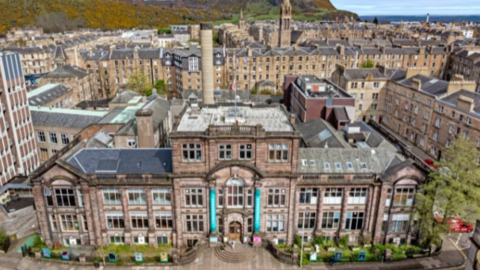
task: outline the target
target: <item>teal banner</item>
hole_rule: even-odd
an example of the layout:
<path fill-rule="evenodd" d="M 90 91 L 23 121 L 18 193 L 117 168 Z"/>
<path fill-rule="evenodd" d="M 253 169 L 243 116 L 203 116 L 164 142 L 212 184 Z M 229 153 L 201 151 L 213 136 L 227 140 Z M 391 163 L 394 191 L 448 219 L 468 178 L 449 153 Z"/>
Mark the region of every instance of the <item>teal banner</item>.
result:
<path fill-rule="evenodd" d="M 216 196 L 215 189 L 210 189 L 210 224 L 211 232 L 214 233 L 216 232 Z"/>
<path fill-rule="evenodd" d="M 260 204 L 261 198 L 261 193 L 260 189 L 256 189 L 255 192 L 255 204 L 254 223 L 254 232 L 259 232 L 260 230 L 260 214 L 261 208 Z"/>

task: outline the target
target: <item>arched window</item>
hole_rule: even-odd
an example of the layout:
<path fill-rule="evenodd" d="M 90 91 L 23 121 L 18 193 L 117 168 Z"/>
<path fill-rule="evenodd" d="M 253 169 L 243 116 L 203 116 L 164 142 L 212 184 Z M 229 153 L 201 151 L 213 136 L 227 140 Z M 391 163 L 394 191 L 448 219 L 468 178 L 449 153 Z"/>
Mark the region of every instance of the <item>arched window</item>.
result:
<path fill-rule="evenodd" d="M 241 179 L 237 178 L 233 178 L 227 181 L 227 207 L 232 208 L 239 208 L 243 207 L 244 199 L 244 183 Z"/>

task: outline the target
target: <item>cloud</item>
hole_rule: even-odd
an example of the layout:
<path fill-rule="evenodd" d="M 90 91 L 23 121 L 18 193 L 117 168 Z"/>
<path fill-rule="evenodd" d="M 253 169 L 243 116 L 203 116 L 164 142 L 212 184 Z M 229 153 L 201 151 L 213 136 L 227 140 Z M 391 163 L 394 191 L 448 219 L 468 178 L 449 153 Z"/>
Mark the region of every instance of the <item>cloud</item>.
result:
<path fill-rule="evenodd" d="M 459 1 L 443 0 L 410 0 L 396 1 L 374 0 L 369 0 L 365 5 L 361 5 L 362 1 L 354 0 L 330 0 L 338 9 L 347 10 L 357 13 L 360 15 L 423 15 L 428 13 L 438 15 L 468 15 L 480 13 L 480 6 L 478 0 L 463 0 Z"/>

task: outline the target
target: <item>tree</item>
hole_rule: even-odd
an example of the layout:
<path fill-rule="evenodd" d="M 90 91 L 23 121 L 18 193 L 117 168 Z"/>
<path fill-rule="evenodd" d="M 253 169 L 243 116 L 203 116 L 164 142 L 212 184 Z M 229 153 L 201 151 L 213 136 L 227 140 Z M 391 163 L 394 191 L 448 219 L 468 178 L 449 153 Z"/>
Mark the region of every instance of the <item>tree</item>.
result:
<path fill-rule="evenodd" d="M 419 217 L 419 230 L 427 242 L 439 240 L 440 234 L 448 231 L 447 221 L 449 217 L 455 217 L 460 218 L 468 222 L 473 222 L 475 218 L 480 212 L 480 171 L 478 164 L 480 153 L 474 143 L 459 137 L 455 141 L 446 151 L 442 160 L 434 164 L 439 168 L 429 174 L 429 179 L 427 183 L 423 185 L 423 192 L 418 193 L 415 207 L 416 213 Z M 434 212 L 438 212 L 443 218 L 437 223 Z"/>
<path fill-rule="evenodd" d="M 157 91 L 157 94 L 161 95 L 165 95 L 166 91 L 166 85 L 164 81 L 165 80 L 157 80 L 155 84 L 155 86 L 154 86 Z"/>
<path fill-rule="evenodd" d="M 375 63 L 371 60 L 368 60 L 362 64 L 361 67 L 362 68 L 373 68 L 375 67 Z"/>
<path fill-rule="evenodd" d="M 379 23 L 378 19 L 376 16 L 373 21 L 374 24 L 378 25 Z"/>
<path fill-rule="evenodd" d="M 145 96 L 146 92 L 151 91 L 152 86 L 149 81 L 147 77 L 141 72 L 139 71 L 135 71 L 135 72 L 131 74 L 128 80 L 127 87 L 127 88 L 131 90 L 139 93 Z"/>

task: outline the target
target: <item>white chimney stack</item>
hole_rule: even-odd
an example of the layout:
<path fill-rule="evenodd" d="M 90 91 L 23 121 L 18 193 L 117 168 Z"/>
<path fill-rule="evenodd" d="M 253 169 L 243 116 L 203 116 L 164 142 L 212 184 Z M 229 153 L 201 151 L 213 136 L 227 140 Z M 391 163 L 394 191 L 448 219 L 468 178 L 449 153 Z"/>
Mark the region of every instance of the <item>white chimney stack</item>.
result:
<path fill-rule="evenodd" d="M 200 23 L 201 55 L 202 80 L 203 98 L 203 104 L 208 105 L 214 104 L 214 93 L 213 70 L 213 43 L 212 24 L 208 23 Z"/>

